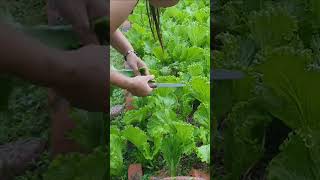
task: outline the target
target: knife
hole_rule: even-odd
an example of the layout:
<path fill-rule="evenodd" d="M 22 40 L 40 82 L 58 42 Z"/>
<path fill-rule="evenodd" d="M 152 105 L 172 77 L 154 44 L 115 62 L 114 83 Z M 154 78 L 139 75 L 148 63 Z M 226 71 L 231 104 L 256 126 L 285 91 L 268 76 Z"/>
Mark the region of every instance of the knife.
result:
<path fill-rule="evenodd" d="M 155 80 L 150 80 L 152 81 L 148 81 L 150 82 L 148 83 L 151 88 L 175 88 L 184 87 L 185 85 L 186 84 L 178 83 L 160 83 L 153 81 Z M 139 69 L 139 71 L 142 76 L 146 75 L 146 69 L 142 67 L 142 68 Z"/>
<path fill-rule="evenodd" d="M 18 23 L 11 24 L 19 31 L 23 32 L 29 35 L 47 45 L 51 47 L 56 48 L 67 50 L 77 49 L 83 46 L 79 41 L 78 37 L 75 33 L 71 25 L 62 25 L 50 26 L 46 25 L 28 26 L 24 26 Z M 90 26 L 91 30 L 95 32 L 101 45 L 109 45 L 109 17 L 101 17 L 90 21 Z"/>
<path fill-rule="evenodd" d="M 148 83 L 151 88 L 175 88 L 184 87 L 187 85 L 180 83 L 162 83 L 150 82 Z"/>
<path fill-rule="evenodd" d="M 212 79 L 217 81 L 224 80 L 235 80 L 244 78 L 245 74 L 243 72 L 239 71 L 234 71 L 222 69 L 215 69 L 211 71 L 211 75 Z"/>
<path fill-rule="evenodd" d="M 153 80 L 149 81 L 148 83 L 151 88 L 176 88 L 185 87 L 186 85 L 187 84 L 179 83 L 162 83 L 156 82 Z M 117 71 L 127 76 L 132 77 L 134 76 L 133 70 L 129 69 L 121 69 L 123 70 L 119 70 Z M 139 71 L 141 75 L 146 75 L 145 70 L 145 68 L 140 68 Z"/>

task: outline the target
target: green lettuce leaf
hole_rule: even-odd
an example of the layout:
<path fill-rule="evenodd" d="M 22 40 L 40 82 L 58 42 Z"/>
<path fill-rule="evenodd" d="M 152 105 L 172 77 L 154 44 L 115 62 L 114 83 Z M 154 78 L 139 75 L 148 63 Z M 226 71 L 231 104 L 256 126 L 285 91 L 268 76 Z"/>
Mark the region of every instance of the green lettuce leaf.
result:
<path fill-rule="evenodd" d="M 127 128 L 122 131 L 122 135 L 129 141 L 133 144 L 134 144 L 147 160 L 152 160 L 152 157 L 150 149 L 150 145 L 148 142 L 148 137 L 145 132 L 138 128 L 139 127 L 128 126 Z"/>
<path fill-rule="evenodd" d="M 55 180 L 59 179 L 68 180 L 104 180 L 107 178 L 106 174 L 107 170 L 106 156 L 107 156 L 103 148 L 98 148 L 92 153 L 87 155 L 83 155 L 79 153 L 72 153 L 64 156 L 60 156 L 53 160 L 49 166 L 48 170 L 44 173 L 43 178 L 45 180 Z"/>
<path fill-rule="evenodd" d="M 201 160 L 201 161 L 209 164 L 210 160 L 210 144 L 206 144 L 208 145 L 202 145 L 204 146 L 197 147 L 197 152 L 196 150 L 197 155 Z"/>
<path fill-rule="evenodd" d="M 320 111 L 317 110 L 320 105 L 320 98 L 318 94 L 320 90 L 320 86 L 317 82 L 320 77 L 320 72 L 315 72 L 307 71 L 306 68 L 311 61 L 310 53 L 305 51 L 298 51 L 291 48 L 281 48 L 271 51 L 265 58 L 265 63 L 260 66 L 260 71 L 264 74 L 263 81 L 267 88 L 264 92 L 265 107 L 270 113 L 284 122 L 288 126 L 293 129 L 302 129 L 306 130 L 311 129 L 320 129 L 320 124 L 317 119 L 320 115 Z"/>
<path fill-rule="evenodd" d="M 316 144 L 312 145 L 313 146 L 308 145 L 305 141 L 301 136 L 292 134 L 289 138 L 281 147 L 281 151 L 270 163 L 268 167 L 268 171 L 267 180 L 305 180 L 318 179 L 320 176 L 320 149 L 318 145 L 320 142 L 320 136 L 319 132 L 314 132 L 312 137 Z"/>
<path fill-rule="evenodd" d="M 124 145 L 123 141 L 120 136 L 111 133 L 110 136 L 110 175 L 116 176 L 121 174 L 121 173 L 123 169 L 123 151 Z"/>

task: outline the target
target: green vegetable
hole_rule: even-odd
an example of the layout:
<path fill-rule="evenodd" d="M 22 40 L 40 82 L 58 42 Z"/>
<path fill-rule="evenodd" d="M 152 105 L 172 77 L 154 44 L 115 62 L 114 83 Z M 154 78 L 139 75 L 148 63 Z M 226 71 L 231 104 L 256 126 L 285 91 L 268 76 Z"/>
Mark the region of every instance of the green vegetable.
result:
<path fill-rule="evenodd" d="M 119 176 L 121 173 L 123 169 L 123 149 L 125 144 L 124 143 L 119 129 L 113 126 L 112 128 L 111 126 L 110 137 L 110 169 L 110 175 L 117 176 Z"/>
<path fill-rule="evenodd" d="M 107 179 L 106 169 L 108 164 L 105 162 L 106 156 L 104 149 L 98 148 L 88 155 L 84 155 L 79 153 L 72 153 L 64 156 L 60 156 L 53 160 L 50 165 L 47 171 L 43 176 L 43 180 L 55 180 L 59 179 L 68 180 L 103 180 Z"/>
<path fill-rule="evenodd" d="M 134 99 L 135 110 L 126 111 L 117 122 L 110 122 L 115 126 L 122 130 L 120 134 L 123 138 L 129 142 L 123 152 L 128 157 L 127 162 L 137 162 L 142 163 L 143 168 L 152 172 L 158 169 L 167 168 L 172 176 L 182 174 L 178 171 L 180 166 L 186 164 L 180 164 L 180 159 L 194 155 L 198 155 L 189 163 L 209 163 L 208 153 L 210 138 L 210 93 L 209 74 L 210 70 L 209 17 L 209 1 L 203 0 L 196 3 L 191 0 L 180 1 L 177 6 L 164 9 L 162 13 L 161 24 L 163 29 L 164 50 L 162 50 L 159 43 L 154 41 L 152 34 L 148 29 L 148 18 L 145 14 L 145 4 L 139 2 L 134 12 L 129 18 L 132 23 L 132 28 L 125 34 L 129 41 L 133 43 L 135 50 L 150 68 L 150 72 L 155 75 L 158 82 L 171 83 L 184 83 L 189 85 L 181 89 L 167 88 L 155 88 L 152 95 L 144 98 L 138 97 Z M 193 106 L 193 102 L 200 100 L 198 109 Z M 139 69 L 141 74 L 145 75 L 145 69 Z M 196 111 L 193 119 L 190 117 L 193 110 Z M 165 164 L 159 162 L 159 159 L 164 159 Z M 202 33 L 200 36 L 195 33 Z M 189 33 L 193 29 L 198 29 Z"/>
<path fill-rule="evenodd" d="M 177 137 L 173 135 L 169 135 L 169 136 L 164 139 L 163 138 L 162 149 L 161 147 L 163 155 L 169 169 L 170 175 L 170 176 L 175 177 L 177 174 L 177 167 L 182 156 L 183 152 L 183 148 L 184 148 L 182 143 Z"/>
<path fill-rule="evenodd" d="M 13 85 L 12 80 L 8 77 L 4 76 L 0 76 L 0 111 L 7 110 L 8 108 L 8 104 L 9 98 L 14 86 Z"/>
<path fill-rule="evenodd" d="M 213 6 L 214 20 L 217 28 L 213 51 L 214 57 L 214 68 L 240 70 L 246 72 L 246 76 L 243 80 L 226 82 L 218 81 L 214 82 L 215 116 L 218 126 L 221 121 L 225 122 L 223 132 L 224 137 L 217 138 L 215 148 L 224 152 L 225 168 L 229 173 L 217 179 L 250 179 L 261 163 L 267 164 L 266 175 L 266 180 L 316 179 L 320 178 L 319 149 L 316 148 L 319 143 L 319 135 L 318 130 L 320 126 L 318 108 L 320 104 L 319 94 L 320 88 L 318 81 L 320 77 L 319 69 L 320 45 L 319 36 L 320 32 L 319 25 L 319 1 L 315 0 L 306 1 L 290 0 L 269 1 L 265 0 L 258 1 L 248 0 L 239 1 L 231 0 L 227 2 L 216 1 Z M 202 117 L 198 113 L 196 119 L 201 122 Z M 273 157 L 270 161 L 265 159 Z M 216 128 L 219 135 L 220 131 Z M 203 111 L 198 109 L 199 113 Z"/>

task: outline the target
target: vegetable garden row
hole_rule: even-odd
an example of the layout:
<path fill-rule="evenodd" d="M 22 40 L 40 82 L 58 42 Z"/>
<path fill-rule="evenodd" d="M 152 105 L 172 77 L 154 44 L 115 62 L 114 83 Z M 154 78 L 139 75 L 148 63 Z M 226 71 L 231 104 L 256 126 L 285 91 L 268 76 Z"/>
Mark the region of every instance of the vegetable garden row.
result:
<path fill-rule="evenodd" d="M 134 98 L 133 105 L 135 109 L 127 111 L 122 115 L 111 122 L 110 149 L 110 158 L 112 179 L 126 179 L 129 165 L 133 163 L 141 163 L 145 174 L 144 178 L 161 175 L 168 176 L 188 175 L 191 168 L 197 166 L 204 170 L 208 170 L 210 150 L 210 89 L 209 83 L 210 63 L 209 29 L 210 21 L 210 2 L 206 0 L 193 1 L 189 0 L 184 0 L 174 7 L 164 9 L 161 15 L 161 22 L 164 45 L 164 50 L 162 50 L 160 44 L 154 40 L 150 30 L 144 2 L 140 2 L 129 19 L 133 27 L 125 34 L 128 38 L 139 55 L 147 63 L 157 82 L 184 83 L 188 85 L 182 88 L 163 88 L 155 89 L 152 95 L 144 98 Z M 119 92 L 115 90 L 110 102 L 118 100 Z M 114 63 L 116 69 L 122 69 L 123 67 Z"/>
<path fill-rule="evenodd" d="M 211 9 L 213 16 L 214 37 L 212 37 L 214 66 L 218 68 L 243 71 L 245 75 L 243 79 L 217 82 L 214 85 L 214 116 L 218 122 L 215 128 L 214 151 L 212 155 L 214 159 L 214 175 L 220 179 L 228 179 L 232 180 L 243 179 L 294 180 L 315 180 L 320 179 L 320 133 L 319 95 L 320 89 L 319 83 L 320 77 L 319 67 L 320 43 L 320 1 L 314 0 L 301 1 L 297 0 L 260 0 L 256 1 L 248 0 L 225 0 L 221 1 L 215 1 Z"/>

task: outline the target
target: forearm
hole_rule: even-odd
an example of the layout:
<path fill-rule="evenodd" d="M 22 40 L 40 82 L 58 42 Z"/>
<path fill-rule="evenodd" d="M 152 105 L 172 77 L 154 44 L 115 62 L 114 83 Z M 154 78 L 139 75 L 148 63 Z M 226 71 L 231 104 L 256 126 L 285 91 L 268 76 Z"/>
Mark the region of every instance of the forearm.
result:
<path fill-rule="evenodd" d="M 116 32 L 117 30 L 121 25 L 128 17 L 132 11 L 135 6 L 137 2 L 137 0 L 130 0 L 124 1 L 114 0 L 110 0 L 110 32 L 111 32 L 110 36 L 112 36 L 112 33 Z"/>
<path fill-rule="evenodd" d="M 39 42 L 28 37 L 22 33 L 18 32 L 12 27 L 4 23 L 0 22 L 0 43 L 3 45 L 0 49 L 1 58 L 0 63 L 0 73 L 7 73 L 16 75 L 20 77 L 37 83 L 37 84 L 46 85 L 53 83 L 55 78 L 53 73 L 56 69 L 56 65 L 52 59 L 59 56 L 60 52 L 56 50 L 51 49 L 45 46 Z"/>
<path fill-rule="evenodd" d="M 117 51 L 123 55 L 125 55 L 129 50 L 133 50 L 133 48 L 131 44 L 127 39 L 122 33 L 119 29 L 117 30 L 112 34 L 111 35 L 111 44 Z"/>
<path fill-rule="evenodd" d="M 130 78 L 114 70 L 110 70 L 110 83 L 115 86 L 119 87 L 123 89 L 128 89 L 130 86 Z"/>

